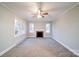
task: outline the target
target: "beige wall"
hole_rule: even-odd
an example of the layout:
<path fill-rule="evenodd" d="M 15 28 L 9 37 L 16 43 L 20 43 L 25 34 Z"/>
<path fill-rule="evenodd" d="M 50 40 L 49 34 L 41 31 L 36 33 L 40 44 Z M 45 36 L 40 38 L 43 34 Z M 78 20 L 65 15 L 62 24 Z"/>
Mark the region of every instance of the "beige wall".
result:
<path fill-rule="evenodd" d="M 79 54 L 79 5 L 73 8 L 73 9 L 69 11 L 65 14 L 55 21 L 53 23 L 53 32 L 52 37 L 56 40 L 63 44 L 63 45 L 67 47 L 78 54 Z"/>
<path fill-rule="evenodd" d="M 47 21 L 43 22 L 45 21 L 42 22 L 38 21 L 36 22 L 28 22 L 28 37 L 36 37 L 36 31 L 43 31 L 44 33 L 44 37 L 51 37 L 52 35 L 52 23 L 50 22 L 45 22 Z M 35 27 L 35 32 L 33 33 L 29 33 L 29 23 L 34 23 Z M 51 25 L 51 32 L 49 33 L 47 33 L 45 32 L 46 28 L 45 30 L 45 25 L 46 23 L 50 23 Z"/>
<path fill-rule="evenodd" d="M 15 15 L 11 13 L 13 12 L 11 12 L 6 8 L 1 5 L 0 6 L 0 54 L 2 52 L 13 45 L 16 44 L 25 38 L 26 38 L 26 34 L 21 35 L 16 37 L 14 37 L 14 25 Z M 26 25 L 25 21 L 17 17 L 17 18 L 23 22 L 24 22 L 25 26 L 25 31 L 26 29 Z"/>

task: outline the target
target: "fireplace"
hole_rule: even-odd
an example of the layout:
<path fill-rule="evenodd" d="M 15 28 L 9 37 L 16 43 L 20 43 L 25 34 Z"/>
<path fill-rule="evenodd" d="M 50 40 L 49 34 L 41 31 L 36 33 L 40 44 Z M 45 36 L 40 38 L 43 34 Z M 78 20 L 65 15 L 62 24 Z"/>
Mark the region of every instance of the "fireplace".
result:
<path fill-rule="evenodd" d="M 37 31 L 36 33 L 36 37 L 43 37 L 43 31 Z"/>

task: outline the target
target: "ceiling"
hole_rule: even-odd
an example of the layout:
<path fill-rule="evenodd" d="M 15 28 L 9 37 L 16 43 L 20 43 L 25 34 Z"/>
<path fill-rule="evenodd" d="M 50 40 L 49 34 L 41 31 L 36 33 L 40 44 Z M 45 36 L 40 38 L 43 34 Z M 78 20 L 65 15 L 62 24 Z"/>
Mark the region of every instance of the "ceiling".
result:
<path fill-rule="evenodd" d="M 71 5 L 72 7 L 75 3 L 76 5 L 76 2 L 5 2 L 1 3 L 3 4 L 7 7 L 18 16 L 25 20 L 32 21 L 42 20 L 43 21 L 53 21 L 54 20 L 65 11 L 69 8 L 71 8 Z M 48 16 L 47 16 L 43 18 L 38 19 L 38 18 L 33 16 L 33 15 L 38 8 L 40 8 L 45 11 L 48 12 Z"/>

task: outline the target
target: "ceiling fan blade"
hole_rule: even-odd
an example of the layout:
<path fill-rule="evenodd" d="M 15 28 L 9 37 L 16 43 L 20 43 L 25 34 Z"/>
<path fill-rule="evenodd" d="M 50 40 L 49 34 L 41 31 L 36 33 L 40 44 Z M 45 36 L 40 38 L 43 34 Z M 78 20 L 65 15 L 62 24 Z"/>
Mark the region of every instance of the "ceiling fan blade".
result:
<path fill-rule="evenodd" d="M 47 11 L 46 13 L 43 13 L 43 15 L 48 15 Z"/>

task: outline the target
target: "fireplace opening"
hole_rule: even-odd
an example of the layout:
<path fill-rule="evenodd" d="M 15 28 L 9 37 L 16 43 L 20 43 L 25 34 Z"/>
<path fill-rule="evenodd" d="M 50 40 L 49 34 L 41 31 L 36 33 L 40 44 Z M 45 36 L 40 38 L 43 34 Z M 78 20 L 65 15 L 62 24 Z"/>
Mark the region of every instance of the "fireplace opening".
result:
<path fill-rule="evenodd" d="M 37 31 L 36 33 L 36 37 L 43 37 L 43 31 Z"/>

